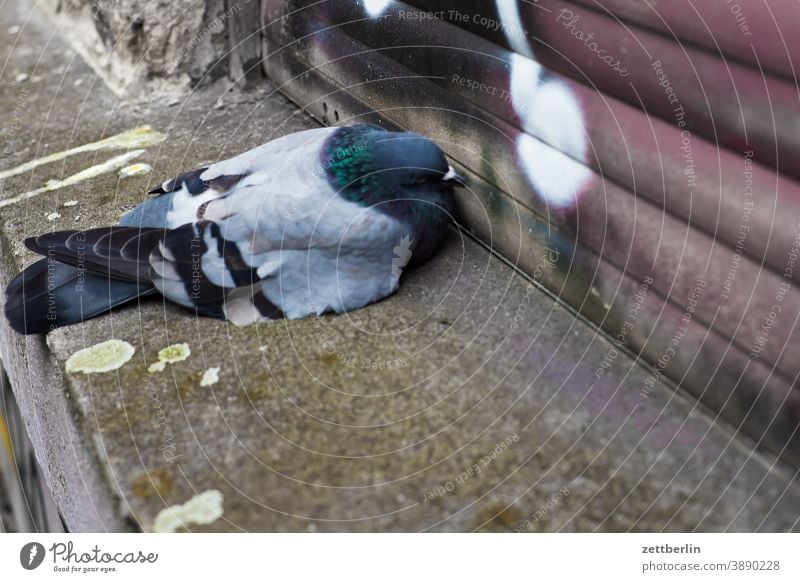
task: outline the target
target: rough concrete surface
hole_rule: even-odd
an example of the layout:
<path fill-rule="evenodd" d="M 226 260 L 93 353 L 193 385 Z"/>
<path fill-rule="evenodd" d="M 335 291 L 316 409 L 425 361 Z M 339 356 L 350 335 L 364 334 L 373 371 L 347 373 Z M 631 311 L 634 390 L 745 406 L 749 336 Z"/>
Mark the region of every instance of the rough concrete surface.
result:
<path fill-rule="evenodd" d="M 398 294 L 385 301 L 350 314 L 238 328 L 220 321 L 194 318 L 179 308 L 155 300 L 41 337 L 23 338 L 2 326 L 2 354 L 46 476 L 68 526 L 74 530 L 151 529 L 159 512 L 212 489 L 223 493 L 223 517 L 191 530 L 214 531 L 660 531 L 786 531 L 799 529 L 800 488 L 792 472 L 753 449 L 753 445 L 670 386 L 658 383 L 648 395 L 642 394 L 649 371 L 617 351 L 607 374 L 594 376 L 614 346 L 483 248 L 454 229 L 444 249 L 431 263 L 407 274 Z M 174 103 L 158 100 L 121 103 L 38 16 L 27 19 L 12 10 L 0 13 L 0 44 L 6 64 L 0 85 L 5 143 L 11 146 L 0 170 L 147 123 L 169 136 L 163 146 L 150 148 L 138 159 L 154 166 L 152 176 L 123 179 L 110 173 L 0 209 L 0 283 L 4 284 L 35 256 L 23 249 L 23 238 L 53 228 L 83 228 L 110 223 L 146 196 L 148 187 L 181 170 L 230 155 L 275 136 L 313 126 L 313 122 L 265 84 L 259 92 L 227 92 L 223 81 Z M 127 340 L 137 349 L 133 359 L 115 372 L 93 375 L 64 373 L 64 362 L 76 350 L 112 338 Z M 30 191 L 121 153 L 102 152 L 75 156 L 5 180 L 0 199 Z M 161 348 L 186 341 L 193 354 L 158 373 L 147 373 Z M 220 382 L 201 388 L 200 377 L 208 367 L 220 367 Z M 62 215 L 51 222 L 44 218 L 55 211 Z"/>

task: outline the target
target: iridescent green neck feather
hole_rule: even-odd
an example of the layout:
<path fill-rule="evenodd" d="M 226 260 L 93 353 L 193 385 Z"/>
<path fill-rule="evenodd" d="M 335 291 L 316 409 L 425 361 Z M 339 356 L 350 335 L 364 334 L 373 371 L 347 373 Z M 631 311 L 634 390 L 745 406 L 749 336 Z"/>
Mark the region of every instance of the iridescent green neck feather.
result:
<path fill-rule="evenodd" d="M 321 163 L 327 174 L 329 182 L 346 199 L 367 207 L 391 197 L 390 190 L 376 171 L 375 148 L 371 146 L 376 136 L 388 133 L 376 126 L 366 125 L 355 125 L 340 128 L 326 141 L 321 154 Z"/>
<path fill-rule="evenodd" d="M 441 181 L 449 168 L 443 153 L 431 140 L 412 132 L 389 132 L 373 125 L 356 125 L 338 128 L 326 141 L 321 150 L 320 161 L 330 184 L 344 199 L 376 210 L 413 226 L 416 231 L 440 230 L 447 222 L 448 213 L 452 211 L 452 185 Z"/>

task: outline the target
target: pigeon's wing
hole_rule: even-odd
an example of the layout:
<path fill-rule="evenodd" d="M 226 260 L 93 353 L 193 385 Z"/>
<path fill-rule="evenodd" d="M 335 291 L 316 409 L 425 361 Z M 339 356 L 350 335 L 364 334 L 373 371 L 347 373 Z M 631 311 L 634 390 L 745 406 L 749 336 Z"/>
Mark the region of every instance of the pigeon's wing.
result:
<path fill-rule="evenodd" d="M 330 311 L 340 312 L 360 307 L 388 293 L 392 261 L 391 250 L 404 233 L 400 233 L 401 225 L 388 215 L 346 200 L 328 184 L 321 163 L 288 181 L 265 171 L 253 174 L 242 181 L 234 194 L 209 202 L 204 217 L 216 226 L 205 232 L 204 271 L 219 284 L 231 287 L 248 287 L 226 296 L 225 312 L 229 319 L 241 324 L 273 318 L 264 315 L 263 298 L 280 308 L 287 317 L 294 318 Z M 235 279 L 235 273 L 244 266 L 253 269 L 257 277 L 253 286 L 241 285 Z"/>
<path fill-rule="evenodd" d="M 121 224 L 144 226 L 164 226 L 172 228 L 202 219 L 204 210 L 208 202 L 226 196 L 235 191 L 243 179 L 255 173 L 266 171 L 278 181 L 288 183 L 317 161 L 321 145 L 336 128 L 317 128 L 283 136 L 231 158 L 184 173 L 165 181 L 158 187 L 149 192 L 159 196 L 145 202 L 123 217 Z"/>
<path fill-rule="evenodd" d="M 65 264 L 80 268 L 94 274 L 102 275 L 109 279 L 132 282 L 149 282 L 149 266 L 145 258 L 165 235 L 166 230 L 155 228 L 140 228 L 117 226 L 83 231 L 69 230 L 57 231 L 26 239 L 24 244 L 31 250 Z"/>
<path fill-rule="evenodd" d="M 134 283 L 145 292 L 155 287 L 170 299 L 206 315 L 223 317 L 226 295 L 236 286 L 253 286 L 259 279 L 255 270 L 246 266 L 236 254 L 236 246 L 228 243 L 219 235 L 219 226 L 207 221 L 184 225 L 176 229 L 146 228 L 117 226 L 92 229 L 84 231 L 58 231 L 25 240 L 28 248 L 60 263 L 80 268 L 89 275 L 102 277 L 108 280 Z M 213 268 L 203 258 L 208 253 L 226 267 L 222 270 Z M 209 253 L 208 243 L 213 245 L 213 251 Z"/>
<path fill-rule="evenodd" d="M 294 155 L 307 153 L 308 149 L 319 145 L 336 128 L 317 128 L 290 134 L 276 139 L 231 158 L 184 173 L 164 181 L 161 185 L 149 191 L 150 194 L 162 195 L 183 190 L 191 196 L 198 196 L 212 189 L 222 194 L 233 187 L 243 177 L 261 170 L 280 171 L 280 167 Z"/>
<path fill-rule="evenodd" d="M 333 127 L 311 129 L 289 134 L 273 140 L 229 159 L 210 165 L 199 174 L 200 179 L 204 181 L 214 181 L 223 176 L 238 175 L 247 175 L 262 171 L 266 171 L 276 176 L 283 174 L 287 169 L 295 166 L 302 168 L 308 164 L 321 162 L 318 157 L 320 148 L 325 140 L 339 128 Z"/>

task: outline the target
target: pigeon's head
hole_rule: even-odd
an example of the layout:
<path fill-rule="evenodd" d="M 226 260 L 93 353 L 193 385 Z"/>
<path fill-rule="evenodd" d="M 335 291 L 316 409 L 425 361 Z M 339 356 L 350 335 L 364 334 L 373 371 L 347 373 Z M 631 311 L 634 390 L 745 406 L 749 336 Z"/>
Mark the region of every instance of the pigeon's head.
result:
<path fill-rule="evenodd" d="M 465 181 L 448 163 L 442 151 L 435 143 L 421 135 L 410 132 L 390 132 L 376 126 L 366 125 L 356 125 L 339 128 L 329 139 L 323 149 L 323 165 L 332 184 L 348 199 L 367 205 L 401 199 L 405 200 L 414 199 L 429 200 L 452 195 L 452 187 L 465 186 Z"/>

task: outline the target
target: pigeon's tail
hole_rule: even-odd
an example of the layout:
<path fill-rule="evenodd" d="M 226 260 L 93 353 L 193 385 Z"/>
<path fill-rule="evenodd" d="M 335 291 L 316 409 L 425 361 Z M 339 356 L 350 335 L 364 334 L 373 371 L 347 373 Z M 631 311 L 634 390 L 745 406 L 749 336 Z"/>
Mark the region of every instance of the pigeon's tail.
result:
<path fill-rule="evenodd" d="M 142 296 L 154 293 L 155 289 L 150 285 L 144 285 L 134 282 L 113 280 L 89 273 L 84 270 L 48 259 L 41 259 L 17 275 L 8 286 L 6 292 L 5 315 L 12 329 L 22 334 L 46 333 L 56 328 L 81 322 Z"/>
<path fill-rule="evenodd" d="M 5 315 L 12 329 L 22 334 L 44 333 L 63 326 L 78 323 L 145 295 L 157 293 L 148 276 L 140 276 L 144 269 L 137 256 L 148 256 L 158 237 L 129 236 L 140 243 L 134 252 L 138 260 L 124 259 L 119 256 L 119 232 L 108 229 L 104 240 L 92 240 L 83 233 L 71 232 L 54 233 L 26 240 L 26 244 L 30 249 L 48 256 L 31 265 L 13 279 L 6 289 Z"/>

